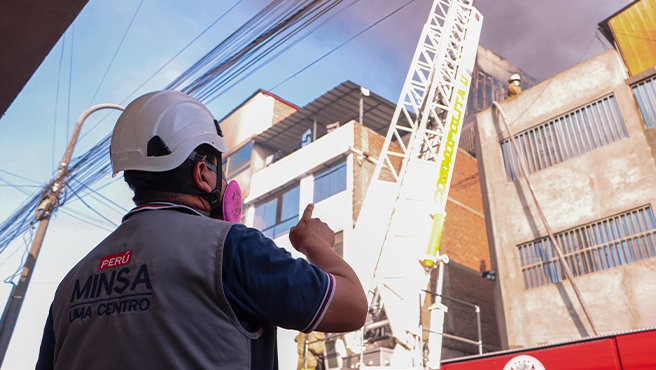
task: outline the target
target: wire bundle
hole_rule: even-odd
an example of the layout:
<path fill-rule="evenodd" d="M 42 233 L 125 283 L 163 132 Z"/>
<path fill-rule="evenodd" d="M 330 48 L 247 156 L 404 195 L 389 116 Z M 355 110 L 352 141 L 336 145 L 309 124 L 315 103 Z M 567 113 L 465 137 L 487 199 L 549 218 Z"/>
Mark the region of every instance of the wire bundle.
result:
<path fill-rule="evenodd" d="M 274 0 L 262 10 L 167 86 L 166 89 L 177 89 L 207 103 L 215 99 L 286 51 L 335 18 L 361 0 L 354 0 L 342 7 L 337 7 L 345 0 Z M 82 198 L 90 194 L 100 201 L 99 197 L 104 198 L 104 204 L 115 210 L 122 207 L 101 195 L 90 187 L 110 172 L 109 147 L 111 135 L 108 135 L 83 155 L 74 159 L 71 165 L 63 175 L 62 194 L 57 204 L 51 206 L 47 212 L 53 212 L 67 202 L 69 192 L 104 220 L 115 226 L 109 219 L 89 206 Z M 53 187 L 58 179 L 53 178 L 0 225 L 0 254 L 4 251 L 14 239 L 32 228 L 39 220 L 35 215 L 38 207 L 51 195 Z M 107 228 L 91 223 L 87 215 L 80 219 L 70 212 L 62 211 L 79 220 L 107 230 Z M 323 17 L 325 19 L 310 30 L 306 28 Z M 25 240 L 26 245 L 31 241 Z"/>
<path fill-rule="evenodd" d="M 58 203 L 42 211 L 49 213 L 62 206 L 67 200 L 69 191 L 84 202 L 81 197 L 91 192 L 97 193 L 90 187 L 112 170 L 110 168 L 109 153 L 110 135 L 107 136 L 82 156 L 74 159 L 72 164 L 62 176 L 65 180 L 62 186 L 63 197 L 60 196 Z M 32 228 L 40 219 L 36 217 L 37 209 L 52 193 L 53 187 L 59 178 L 54 178 L 37 193 L 30 198 L 16 211 L 0 225 L 0 254 L 4 251 L 14 239 Z M 113 224 L 104 216 L 97 213 L 100 217 Z M 120 207 L 111 201 L 116 206 Z"/>
<path fill-rule="evenodd" d="M 344 0 L 297 0 L 291 1 L 275 0 L 267 6 L 167 86 L 166 89 L 177 89 L 201 101 L 209 103 L 220 96 L 242 80 L 250 75 L 333 19 L 360 0 L 355 0 L 341 9 L 336 9 Z M 331 12 L 330 16 L 312 29 L 306 30 L 308 26 Z M 267 56 L 286 44 L 284 49 L 264 60 Z M 229 86 L 228 85 L 245 73 L 243 77 Z"/>

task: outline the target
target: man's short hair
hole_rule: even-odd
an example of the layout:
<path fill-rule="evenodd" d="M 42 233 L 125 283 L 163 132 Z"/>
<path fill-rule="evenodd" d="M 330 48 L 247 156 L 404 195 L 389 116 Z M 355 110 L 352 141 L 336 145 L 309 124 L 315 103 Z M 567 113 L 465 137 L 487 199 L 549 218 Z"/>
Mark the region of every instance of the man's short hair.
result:
<path fill-rule="evenodd" d="M 176 201 L 180 193 L 172 191 L 162 190 L 178 184 L 193 184 L 192 179 L 195 162 L 188 157 L 182 164 L 175 169 L 163 172 L 151 172 L 135 170 L 128 170 L 124 171 L 124 178 L 129 187 L 134 191 L 133 202 L 140 203 L 158 201 Z M 207 144 L 202 144 L 194 150 L 200 155 L 205 156 L 221 170 L 221 153 L 211 146 Z"/>

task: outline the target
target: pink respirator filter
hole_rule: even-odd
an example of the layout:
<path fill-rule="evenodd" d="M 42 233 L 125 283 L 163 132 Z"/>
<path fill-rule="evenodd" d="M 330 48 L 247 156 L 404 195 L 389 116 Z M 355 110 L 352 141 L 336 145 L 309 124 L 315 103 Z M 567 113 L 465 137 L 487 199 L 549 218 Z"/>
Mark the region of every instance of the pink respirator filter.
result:
<path fill-rule="evenodd" d="M 242 211 L 242 195 L 240 187 L 238 183 L 233 180 L 227 186 L 224 194 L 223 203 L 223 212 L 224 220 L 230 222 L 236 223 L 240 222 Z"/>

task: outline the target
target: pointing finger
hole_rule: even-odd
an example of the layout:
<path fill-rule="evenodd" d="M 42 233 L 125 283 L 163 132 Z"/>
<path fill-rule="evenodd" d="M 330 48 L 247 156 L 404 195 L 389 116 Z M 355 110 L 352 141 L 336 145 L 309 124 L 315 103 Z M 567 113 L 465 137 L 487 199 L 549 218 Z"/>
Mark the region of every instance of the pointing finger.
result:
<path fill-rule="evenodd" d="M 312 213 L 314 208 L 314 204 L 310 203 L 306 208 L 303 213 L 303 214 L 302 218 L 306 218 L 310 219 L 312 217 Z"/>

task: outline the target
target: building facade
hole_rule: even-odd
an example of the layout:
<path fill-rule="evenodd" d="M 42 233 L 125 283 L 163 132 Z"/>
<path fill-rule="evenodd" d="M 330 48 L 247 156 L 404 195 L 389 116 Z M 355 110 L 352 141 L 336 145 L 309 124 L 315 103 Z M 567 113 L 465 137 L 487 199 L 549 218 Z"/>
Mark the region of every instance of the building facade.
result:
<path fill-rule="evenodd" d="M 515 97 L 500 103 L 519 146 L 519 157 L 514 151 L 498 110 L 491 108 L 477 114 L 478 162 L 492 264 L 499 273 L 495 290 L 499 326 L 503 348 L 517 348 L 593 335 L 592 329 L 564 273 L 538 214 L 538 209 L 521 174 L 518 157 L 525 161 L 531 182 L 544 213 L 572 272 L 598 334 L 656 326 L 656 317 L 652 308 L 656 301 L 656 226 L 653 207 L 656 197 L 653 187 L 656 180 L 656 135 L 644 120 L 634 91 L 650 77 L 629 78 L 621 56 L 616 50 L 610 50 L 549 79 Z"/>
<path fill-rule="evenodd" d="M 463 126 L 460 142 L 460 146 L 473 156 L 476 156 L 475 147 L 475 135 L 476 131 L 475 124 L 476 120 L 475 117 L 476 113 L 480 112 L 492 106 L 494 101 L 504 101 L 507 97 L 507 91 L 511 75 L 518 74 L 521 79 L 521 85 L 522 91 L 526 90 L 536 85 L 539 81 L 528 74 L 507 60 L 491 51 L 479 45 L 476 58 L 473 75 L 474 76 L 469 95 L 465 119 Z"/>
<path fill-rule="evenodd" d="M 289 229 L 297 223 L 307 203 L 315 203 L 314 215 L 328 224 L 336 233 L 335 252 L 351 263 L 358 258 L 376 258 L 357 253 L 359 249 L 375 247 L 355 245 L 351 242 L 363 202 L 395 108 L 394 104 L 372 92 L 365 96 L 360 86 L 347 81 L 279 121 L 261 114 L 260 122 L 276 122 L 267 126 L 249 122 L 247 112 L 260 102 L 252 97 L 220 122 L 231 149 L 224 162 L 229 180 L 236 179 L 244 191 L 244 223 L 258 229 L 296 257 L 304 257 L 293 249 L 288 237 Z M 465 151 L 459 150 L 447 209 L 448 215 L 441 250 L 452 259 L 445 271 L 444 294 L 460 300 L 479 305 L 482 312 L 484 349 L 491 352 L 500 348 L 493 294 L 493 282 L 481 277 L 483 271 L 489 270 L 490 263 L 476 159 Z M 475 340 L 477 336 L 475 311 L 451 302 L 444 302 L 450 309 L 445 320 L 445 332 Z M 444 358 L 477 353 L 477 346 L 444 340 Z M 280 330 L 280 357 L 296 356 L 296 348 L 291 339 L 296 335 Z M 386 333 L 382 330 L 375 334 L 378 344 L 371 347 L 390 345 L 384 341 Z M 233 163 L 240 163 L 238 170 L 230 171 Z M 430 295 L 424 308 L 431 304 Z M 425 309 L 424 319 L 430 317 Z M 362 117 L 359 107 L 362 102 Z"/>

